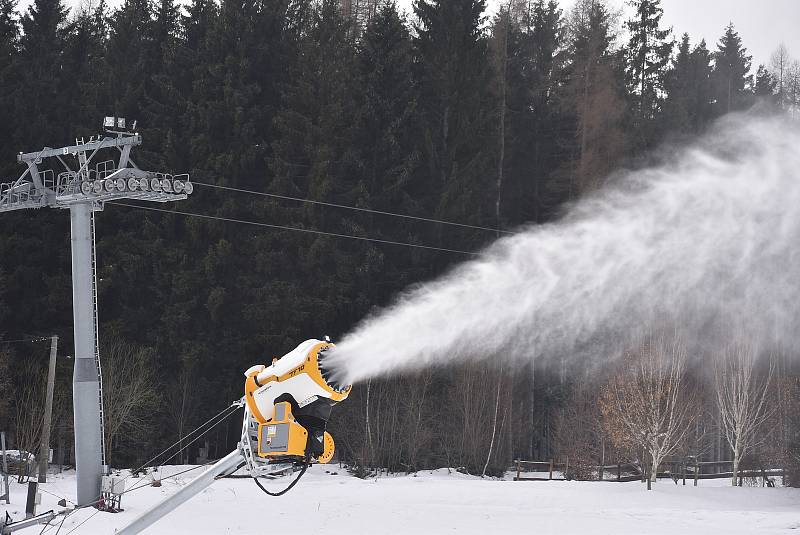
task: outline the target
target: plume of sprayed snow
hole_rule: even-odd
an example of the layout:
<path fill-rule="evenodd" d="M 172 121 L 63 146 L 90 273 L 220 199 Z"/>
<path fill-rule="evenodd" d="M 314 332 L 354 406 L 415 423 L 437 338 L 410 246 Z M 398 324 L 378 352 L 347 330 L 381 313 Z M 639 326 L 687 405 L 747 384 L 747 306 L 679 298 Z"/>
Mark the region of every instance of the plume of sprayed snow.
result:
<path fill-rule="evenodd" d="M 797 341 L 800 326 L 800 129 L 783 118 L 744 115 L 724 119 L 693 146 L 672 152 L 668 164 L 620 175 L 608 188 L 578 203 L 557 223 L 524 229 L 491 245 L 480 258 L 464 263 L 439 279 L 416 287 L 399 296 L 393 305 L 367 319 L 343 339 L 328 358 L 341 379 L 352 382 L 380 375 L 470 359 L 529 359 L 551 354 L 581 356 L 595 362 L 616 349 L 636 333 L 666 321 L 700 345 L 717 335 L 720 324 L 757 338 L 790 343 Z"/>

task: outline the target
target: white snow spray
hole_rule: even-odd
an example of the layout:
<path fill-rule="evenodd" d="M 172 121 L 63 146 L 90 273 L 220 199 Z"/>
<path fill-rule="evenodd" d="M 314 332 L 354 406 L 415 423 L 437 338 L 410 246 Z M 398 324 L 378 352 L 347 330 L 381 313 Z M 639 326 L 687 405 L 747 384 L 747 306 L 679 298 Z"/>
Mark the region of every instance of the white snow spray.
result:
<path fill-rule="evenodd" d="M 709 133 L 690 146 L 665 152 L 664 163 L 644 170 L 618 173 L 605 189 L 573 205 L 558 222 L 522 229 L 516 234 L 498 240 L 474 260 L 463 263 L 439 279 L 407 290 L 388 308 L 368 318 L 342 340 L 330 357 L 330 365 L 349 382 L 456 361 L 505 358 L 526 360 L 551 355 L 587 358 L 587 363 L 602 361 L 643 330 L 668 323 L 702 346 L 722 331 L 734 329 L 770 343 L 794 344 L 800 336 L 800 129 L 786 118 L 747 114 L 722 118 Z"/>

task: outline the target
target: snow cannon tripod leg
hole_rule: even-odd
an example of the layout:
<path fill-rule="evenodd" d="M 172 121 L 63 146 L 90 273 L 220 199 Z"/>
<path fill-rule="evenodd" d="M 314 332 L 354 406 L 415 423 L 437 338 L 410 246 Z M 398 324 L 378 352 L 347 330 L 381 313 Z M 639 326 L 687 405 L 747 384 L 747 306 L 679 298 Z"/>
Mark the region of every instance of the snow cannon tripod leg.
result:
<path fill-rule="evenodd" d="M 132 535 L 140 533 L 182 504 L 211 485 L 217 477 L 227 475 L 235 471 L 245 460 L 241 452 L 238 448 L 210 467 L 184 487 L 135 519 L 127 526 L 117 533 L 117 535 Z"/>

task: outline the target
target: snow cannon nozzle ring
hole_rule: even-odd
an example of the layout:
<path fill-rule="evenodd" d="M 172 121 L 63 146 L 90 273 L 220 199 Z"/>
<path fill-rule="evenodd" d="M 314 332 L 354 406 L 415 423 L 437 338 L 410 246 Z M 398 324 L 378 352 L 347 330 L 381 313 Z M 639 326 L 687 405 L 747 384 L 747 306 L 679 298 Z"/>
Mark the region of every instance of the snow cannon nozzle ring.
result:
<path fill-rule="evenodd" d="M 343 392 L 349 389 L 351 385 L 345 384 L 339 380 L 340 374 L 330 367 L 330 364 L 326 364 L 326 355 L 332 348 L 328 347 L 324 347 L 319 350 L 317 357 L 317 361 L 321 375 L 327 384 L 336 392 Z"/>

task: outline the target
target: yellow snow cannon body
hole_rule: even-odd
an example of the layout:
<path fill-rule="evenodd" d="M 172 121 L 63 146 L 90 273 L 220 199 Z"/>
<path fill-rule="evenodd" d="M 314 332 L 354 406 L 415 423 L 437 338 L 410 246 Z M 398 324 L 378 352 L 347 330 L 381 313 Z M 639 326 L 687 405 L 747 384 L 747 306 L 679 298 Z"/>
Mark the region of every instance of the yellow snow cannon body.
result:
<path fill-rule="evenodd" d="M 274 359 L 270 366 L 261 365 L 253 366 L 245 372 L 245 399 L 249 412 L 258 424 L 257 456 L 271 463 L 293 462 L 298 463 L 327 463 L 332 459 L 334 452 L 334 440 L 326 430 L 332 406 L 347 398 L 353 385 L 342 385 L 332 379 L 331 371 L 325 367 L 325 354 L 335 347 L 331 342 L 312 339 L 304 342 L 283 357 Z"/>

